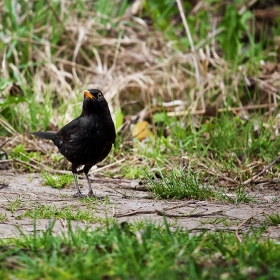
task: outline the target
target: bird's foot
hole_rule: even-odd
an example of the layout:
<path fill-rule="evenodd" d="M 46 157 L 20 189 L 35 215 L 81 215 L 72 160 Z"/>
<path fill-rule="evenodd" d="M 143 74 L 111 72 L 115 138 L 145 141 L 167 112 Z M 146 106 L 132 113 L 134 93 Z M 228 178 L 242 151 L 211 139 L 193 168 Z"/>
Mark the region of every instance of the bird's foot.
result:
<path fill-rule="evenodd" d="M 87 195 L 88 197 L 95 198 L 99 200 L 103 200 L 105 199 L 101 196 L 98 196 L 94 194 L 92 190 L 90 190 Z"/>
<path fill-rule="evenodd" d="M 73 196 L 77 198 L 83 198 L 86 196 L 80 192 L 78 192 L 73 195 Z"/>

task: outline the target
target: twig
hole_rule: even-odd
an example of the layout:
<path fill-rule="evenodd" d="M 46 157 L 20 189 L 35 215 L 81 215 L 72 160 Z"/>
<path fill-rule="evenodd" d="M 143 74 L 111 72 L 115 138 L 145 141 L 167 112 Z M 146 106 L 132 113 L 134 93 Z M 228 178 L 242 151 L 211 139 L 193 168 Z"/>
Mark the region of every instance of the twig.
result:
<path fill-rule="evenodd" d="M 189 42 L 191 47 L 191 51 L 194 52 L 195 52 L 195 50 L 193 42 L 189 28 L 184 13 L 181 1 L 180 0 L 176 0 L 182 21 L 188 37 Z"/>
<path fill-rule="evenodd" d="M 254 181 L 255 179 L 259 177 L 266 171 L 274 164 L 280 159 L 280 155 L 275 159 L 267 166 L 259 173 L 256 175 L 255 175 L 249 179 L 243 182 L 242 185 L 243 186 L 244 186 Z"/>
<path fill-rule="evenodd" d="M 195 45 L 195 50 L 198 50 L 199 49 L 210 40 L 214 38 L 219 34 L 227 30 L 226 29 L 225 27 L 224 27 L 222 27 L 218 29 L 207 35 L 207 38 L 204 39 L 197 43 L 196 47 Z"/>
<path fill-rule="evenodd" d="M 0 190 L 5 188 L 9 187 L 9 183 L 5 181 L 1 181 L 3 182 L 0 182 Z"/>
<path fill-rule="evenodd" d="M 196 201 L 192 200 L 188 201 L 179 205 L 171 206 L 172 207 L 163 208 L 164 211 L 167 211 L 175 209 L 184 207 L 190 204 L 196 204 Z"/>
<path fill-rule="evenodd" d="M 27 162 L 19 160 L 20 159 L 12 158 L 14 159 L 6 160 L 1 160 L 0 163 L 4 163 L 15 162 L 28 166 L 34 169 L 39 172 L 43 170 L 53 174 L 72 174 L 70 171 L 58 170 L 53 169 L 33 159 L 33 161 L 37 163 L 36 164 L 40 166 L 40 167 L 37 166 Z M 121 160 L 115 162 L 108 165 L 102 167 L 91 172 L 92 173 L 98 172 L 112 166 L 121 162 L 125 161 L 125 159 L 121 159 Z"/>
<path fill-rule="evenodd" d="M 192 57 L 195 70 L 196 81 L 199 86 L 200 84 L 200 74 L 198 61 L 197 56 L 195 52 L 195 48 L 194 45 L 190 31 L 186 18 L 184 12 L 182 5 L 181 0 L 176 0 L 177 4 L 180 14 L 187 36 L 189 41 L 192 53 Z"/>
<path fill-rule="evenodd" d="M 0 149 L 11 139 L 9 137 L 7 140 L 2 143 L 1 142 Z"/>
<path fill-rule="evenodd" d="M 122 160 L 119 160 L 108 165 L 104 166 L 100 168 L 98 168 L 95 170 L 94 170 L 91 172 L 89 173 L 94 173 L 99 172 L 103 170 L 113 166 L 122 162 L 126 160 L 124 159 L 120 159 Z"/>
<path fill-rule="evenodd" d="M 122 214 L 116 214 L 116 212 L 114 217 L 122 217 L 135 215 L 142 214 L 152 214 L 156 213 L 160 215 L 162 215 L 163 212 L 178 208 L 184 207 L 190 204 L 192 204 L 196 202 L 192 200 L 185 203 L 178 205 L 177 205 L 170 207 L 164 208 L 161 210 L 156 209 L 152 210 L 143 210 L 139 211 L 139 210 L 129 212 Z"/>
<path fill-rule="evenodd" d="M 262 184 L 275 183 L 279 183 L 280 181 L 280 179 L 278 178 L 272 178 L 270 179 L 264 179 L 254 180 L 253 183 L 256 184 Z"/>
<path fill-rule="evenodd" d="M 235 231 L 235 235 L 237 239 L 241 244 L 242 242 L 242 241 L 241 237 L 240 237 L 238 232 L 241 227 L 250 220 L 253 216 L 250 217 L 237 226 L 236 230 Z"/>
<path fill-rule="evenodd" d="M 123 185 L 117 186 L 122 189 L 126 189 L 136 191 L 149 191 L 149 189 L 144 185 L 137 185 L 133 186 L 130 184 L 129 186 L 125 186 Z"/>
<path fill-rule="evenodd" d="M 12 159 L 8 159 L 10 160 L 0 160 L 0 163 L 9 163 L 15 161 Z"/>
<path fill-rule="evenodd" d="M 19 193 L 9 192 L 3 192 L 1 191 L 0 193 L 3 194 L 15 194 L 19 196 L 21 195 Z"/>
<path fill-rule="evenodd" d="M 13 161 L 19 163 L 30 167 L 38 171 L 40 171 L 42 170 L 38 167 L 34 165 L 27 162 L 22 161 L 18 159 L 14 158 Z"/>
<path fill-rule="evenodd" d="M 53 14 L 57 21 L 62 27 L 63 25 L 63 23 L 59 16 L 59 15 L 55 9 L 53 7 L 50 0 L 47 0 L 47 3 L 48 7 L 52 10 Z M 76 45 L 76 40 L 74 36 L 70 31 L 65 28 L 66 29 L 64 29 L 67 36 L 74 45 Z M 90 66 L 92 63 L 92 62 L 86 53 L 81 47 L 79 51 L 79 52 L 88 63 Z"/>
<path fill-rule="evenodd" d="M 251 105 L 240 107 L 219 108 L 218 107 L 217 112 L 231 112 L 245 110 L 253 110 L 261 108 L 274 108 L 275 106 L 275 104 L 273 103 L 269 103 L 267 104 Z M 188 110 L 183 110 L 181 111 L 177 111 L 167 112 L 167 116 L 173 117 L 176 116 L 199 115 L 201 115 L 205 114 L 205 111 L 203 110 L 198 110 L 194 111 Z"/>
<path fill-rule="evenodd" d="M 210 216 L 216 214 L 218 214 L 222 212 L 222 210 L 220 210 L 213 212 L 209 213 L 205 213 L 204 215 L 204 212 L 195 214 L 190 214 L 192 213 L 185 215 L 169 214 L 163 211 L 158 211 L 157 214 L 161 216 L 172 217 L 184 218 L 185 217 L 199 217 Z"/>
<path fill-rule="evenodd" d="M 115 217 L 119 218 L 121 217 L 137 215 L 142 214 L 155 214 L 155 213 L 160 216 L 182 218 L 201 217 L 215 215 L 213 214 L 218 214 L 222 212 L 222 210 L 219 210 L 214 212 L 208 213 L 203 213 L 205 212 L 200 213 L 192 214 L 197 208 L 194 208 L 190 213 L 185 215 L 171 214 L 166 213 L 166 210 L 160 210 L 156 209 L 152 210 L 146 210 L 138 211 L 138 210 L 122 214 L 115 214 L 114 218 Z M 169 208 L 168 210 L 170 210 Z"/>
<path fill-rule="evenodd" d="M 126 195 L 119 191 L 114 189 L 115 188 L 109 187 L 108 188 L 117 193 L 120 194 L 122 198 L 128 198 L 130 197 Z"/>
<path fill-rule="evenodd" d="M 258 1 L 259 0 L 251 0 L 250 2 L 244 5 L 239 9 L 238 14 L 241 15 L 248 9 Z"/>
<path fill-rule="evenodd" d="M 41 167 L 39 167 L 27 162 L 19 160 L 20 159 L 12 158 L 14 159 L 5 160 L 1 160 L 0 163 L 5 163 L 16 162 L 20 164 L 28 166 L 40 172 L 41 170 L 47 171 L 53 174 L 71 174 L 71 172 L 67 171 L 59 170 L 55 170 L 46 166 L 47 165 L 42 164 L 37 161 L 36 161 L 33 159 L 34 162 L 36 162 L 36 164 L 40 166 Z"/>
<path fill-rule="evenodd" d="M 218 176 L 223 178 L 224 180 L 229 181 L 236 184 L 237 182 L 233 179 L 232 179 L 229 177 L 216 170 L 210 170 L 210 167 L 206 166 L 202 163 L 201 162 L 197 162 L 197 164 L 205 168 L 205 172 L 211 175 L 215 175 L 214 176 L 218 175 Z"/>
<path fill-rule="evenodd" d="M 116 213 L 115 212 L 114 217 L 120 218 L 121 217 L 131 216 L 141 214 L 152 214 L 156 213 L 157 210 L 144 210 L 140 211 L 136 210 L 136 211 L 129 212 L 121 214 L 122 213 L 118 214 Z"/>
<path fill-rule="evenodd" d="M 3 118 L 0 116 L 0 123 L 5 130 L 14 136 L 15 135 L 17 134 L 16 130 Z"/>

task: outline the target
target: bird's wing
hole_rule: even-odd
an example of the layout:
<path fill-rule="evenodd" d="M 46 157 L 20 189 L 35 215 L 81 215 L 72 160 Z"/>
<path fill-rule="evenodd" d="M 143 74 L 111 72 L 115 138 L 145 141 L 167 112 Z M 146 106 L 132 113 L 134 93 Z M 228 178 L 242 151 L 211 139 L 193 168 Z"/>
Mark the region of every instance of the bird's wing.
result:
<path fill-rule="evenodd" d="M 59 130 L 56 135 L 55 145 L 59 148 L 65 143 L 70 143 L 76 139 L 79 135 L 80 123 L 79 118 L 76 118 L 66 125 Z"/>

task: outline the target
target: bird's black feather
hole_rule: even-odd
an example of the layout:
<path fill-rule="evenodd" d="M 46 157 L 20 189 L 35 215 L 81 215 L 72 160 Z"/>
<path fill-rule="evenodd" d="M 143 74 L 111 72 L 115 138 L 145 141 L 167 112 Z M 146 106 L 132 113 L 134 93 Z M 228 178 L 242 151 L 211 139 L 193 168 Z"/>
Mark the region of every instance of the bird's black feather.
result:
<path fill-rule="evenodd" d="M 32 132 L 33 135 L 53 141 L 58 148 L 61 154 L 65 156 L 66 159 L 72 163 L 72 171 L 74 175 L 77 192 L 77 196 L 81 196 L 81 194 L 77 181 L 76 173 L 79 166 L 84 165 L 83 169 L 88 181 L 89 187 L 89 195 L 93 194 L 88 176 L 87 174 L 92 166 L 106 158 L 110 151 L 115 141 L 116 135 L 114 124 L 112 120 L 107 101 L 105 99 L 101 91 L 93 89 L 86 91 L 84 91 L 85 95 L 83 102 L 83 109 L 81 115 L 63 127 L 57 133 L 49 132 Z"/>
<path fill-rule="evenodd" d="M 53 140 L 55 139 L 56 133 L 52 132 L 31 132 L 30 134 L 34 135 L 38 137 L 46 139 Z"/>

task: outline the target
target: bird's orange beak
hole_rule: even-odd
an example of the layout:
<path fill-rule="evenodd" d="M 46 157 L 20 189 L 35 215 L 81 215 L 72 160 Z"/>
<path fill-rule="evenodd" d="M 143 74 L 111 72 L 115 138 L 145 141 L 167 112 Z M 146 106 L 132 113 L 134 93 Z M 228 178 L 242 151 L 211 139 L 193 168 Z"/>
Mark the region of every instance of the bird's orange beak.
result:
<path fill-rule="evenodd" d="M 84 90 L 83 92 L 86 97 L 89 98 L 94 99 L 95 98 L 88 90 Z"/>

